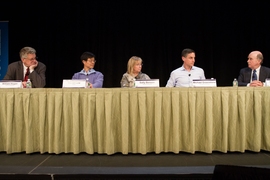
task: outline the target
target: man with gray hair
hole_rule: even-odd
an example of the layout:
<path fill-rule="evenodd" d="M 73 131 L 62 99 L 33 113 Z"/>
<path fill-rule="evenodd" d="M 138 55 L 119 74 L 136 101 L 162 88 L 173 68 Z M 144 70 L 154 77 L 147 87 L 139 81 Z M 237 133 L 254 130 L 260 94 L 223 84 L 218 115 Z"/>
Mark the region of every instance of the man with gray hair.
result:
<path fill-rule="evenodd" d="M 247 59 L 248 67 L 242 68 L 240 71 L 238 78 L 238 85 L 240 86 L 244 86 L 259 87 L 264 86 L 264 83 L 267 78 L 270 78 L 270 68 L 261 65 L 263 62 L 263 54 L 259 51 L 252 51 L 248 56 L 248 61 Z"/>
<path fill-rule="evenodd" d="M 46 79 L 45 75 L 46 69 L 46 65 L 41 62 L 38 62 L 37 59 L 36 55 L 36 51 L 34 48 L 30 47 L 25 47 L 21 49 L 19 53 L 20 57 L 20 59 L 22 60 L 11 63 L 8 67 L 7 72 L 3 80 L 22 80 L 23 87 L 26 87 L 26 83 L 27 79 L 30 79 L 33 88 L 41 88 L 45 87 L 46 83 Z"/>

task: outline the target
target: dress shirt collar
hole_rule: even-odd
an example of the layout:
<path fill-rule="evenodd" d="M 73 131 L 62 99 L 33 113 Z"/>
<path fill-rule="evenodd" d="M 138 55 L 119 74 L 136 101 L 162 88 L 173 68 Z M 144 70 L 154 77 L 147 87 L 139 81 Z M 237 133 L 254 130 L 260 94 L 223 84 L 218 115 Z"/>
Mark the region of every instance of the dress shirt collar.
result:
<path fill-rule="evenodd" d="M 188 71 L 184 68 L 183 64 L 180 68 L 181 71 Z M 194 70 L 194 66 L 192 66 L 191 70 Z"/>
<path fill-rule="evenodd" d="M 257 73 L 258 72 L 259 72 L 261 67 L 260 65 L 259 67 L 255 69 Z M 252 71 L 253 71 L 253 70 L 252 69 Z"/>
<path fill-rule="evenodd" d="M 86 72 L 84 69 L 79 72 L 81 74 L 88 75 L 94 73 L 96 71 L 94 69 L 90 69 L 90 70 Z"/>
<path fill-rule="evenodd" d="M 23 69 L 24 75 L 27 71 L 28 66 L 27 68 L 22 62 L 23 66 Z"/>

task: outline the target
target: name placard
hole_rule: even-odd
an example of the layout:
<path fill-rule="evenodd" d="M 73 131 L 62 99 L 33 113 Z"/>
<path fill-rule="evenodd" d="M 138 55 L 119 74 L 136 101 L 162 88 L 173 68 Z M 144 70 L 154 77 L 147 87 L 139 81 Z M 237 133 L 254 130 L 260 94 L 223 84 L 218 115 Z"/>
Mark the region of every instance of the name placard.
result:
<path fill-rule="evenodd" d="M 161 86 L 159 84 L 159 79 L 149 79 L 147 80 L 136 80 L 135 83 L 135 87 L 138 88 L 142 88 L 153 87 L 157 87 Z"/>
<path fill-rule="evenodd" d="M 9 81 L 7 80 L 1 80 L 0 83 L 0 88 L 22 88 L 22 81 L 20 80 Z"/>
<path fill-rule="evenodd" d="M 193 79 L 193 87 L 217 87 L 216 79 Z"/>
<path fill-rule="evenodd" d="M 73 79 L 75 80 L 71 79 L 64 79 L 62 84 L 62 88 L 85 88 L 86 84 L 86 80 L 82 79 L 75 79 L 77 80 Z"/>

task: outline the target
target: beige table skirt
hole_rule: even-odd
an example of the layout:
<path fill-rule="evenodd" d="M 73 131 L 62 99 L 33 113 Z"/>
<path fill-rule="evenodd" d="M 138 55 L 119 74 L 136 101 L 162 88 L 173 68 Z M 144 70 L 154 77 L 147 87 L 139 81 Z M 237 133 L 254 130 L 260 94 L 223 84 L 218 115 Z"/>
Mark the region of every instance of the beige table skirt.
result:
<path fill-rule="evenodd" d="M 258 152 L 262 150 L 270 151 L 270 87 L 256 87 L 258 88 L 244 87 L 188 88 L 163 88 L 113 88 L 79 89 L 46 88 L 42 89 L 0 89 L 0 151 L 10 154 L 19 152 L 32 153 L 36 152 L 45 153 L 72 153 L 77 154 L 83 152 L 90 154 L 97 153 L 102 153 L 110 155 L 119 152 L 123 154 L 134 153 L 145 154 L 151 152 L 157 153 L 166 152 L 178 153 L 183 152 L 194 153 L 198 151 L 208 153 L 215 151 L 225 152 L 232 151 L 244 152 L 248 150 Z"/>

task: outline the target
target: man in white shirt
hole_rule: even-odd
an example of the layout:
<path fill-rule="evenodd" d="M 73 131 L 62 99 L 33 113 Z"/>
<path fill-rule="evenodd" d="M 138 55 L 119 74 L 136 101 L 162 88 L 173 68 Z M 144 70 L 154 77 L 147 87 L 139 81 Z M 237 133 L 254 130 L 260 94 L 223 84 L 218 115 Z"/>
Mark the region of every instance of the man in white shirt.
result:
<path fill-rule="evenodd" d="M 195 79 L 205 79 L 204 70 L 201 68 L 194 66 L 195 60 L 195 51 L 191 49 L 184 49 L 182 52 L 182 56 L 183 64 L 182 66 L 176 69 L 171 72 L 169 80 L 167 82 L 166 87 L 192 87 L 192 80 Z"/>

